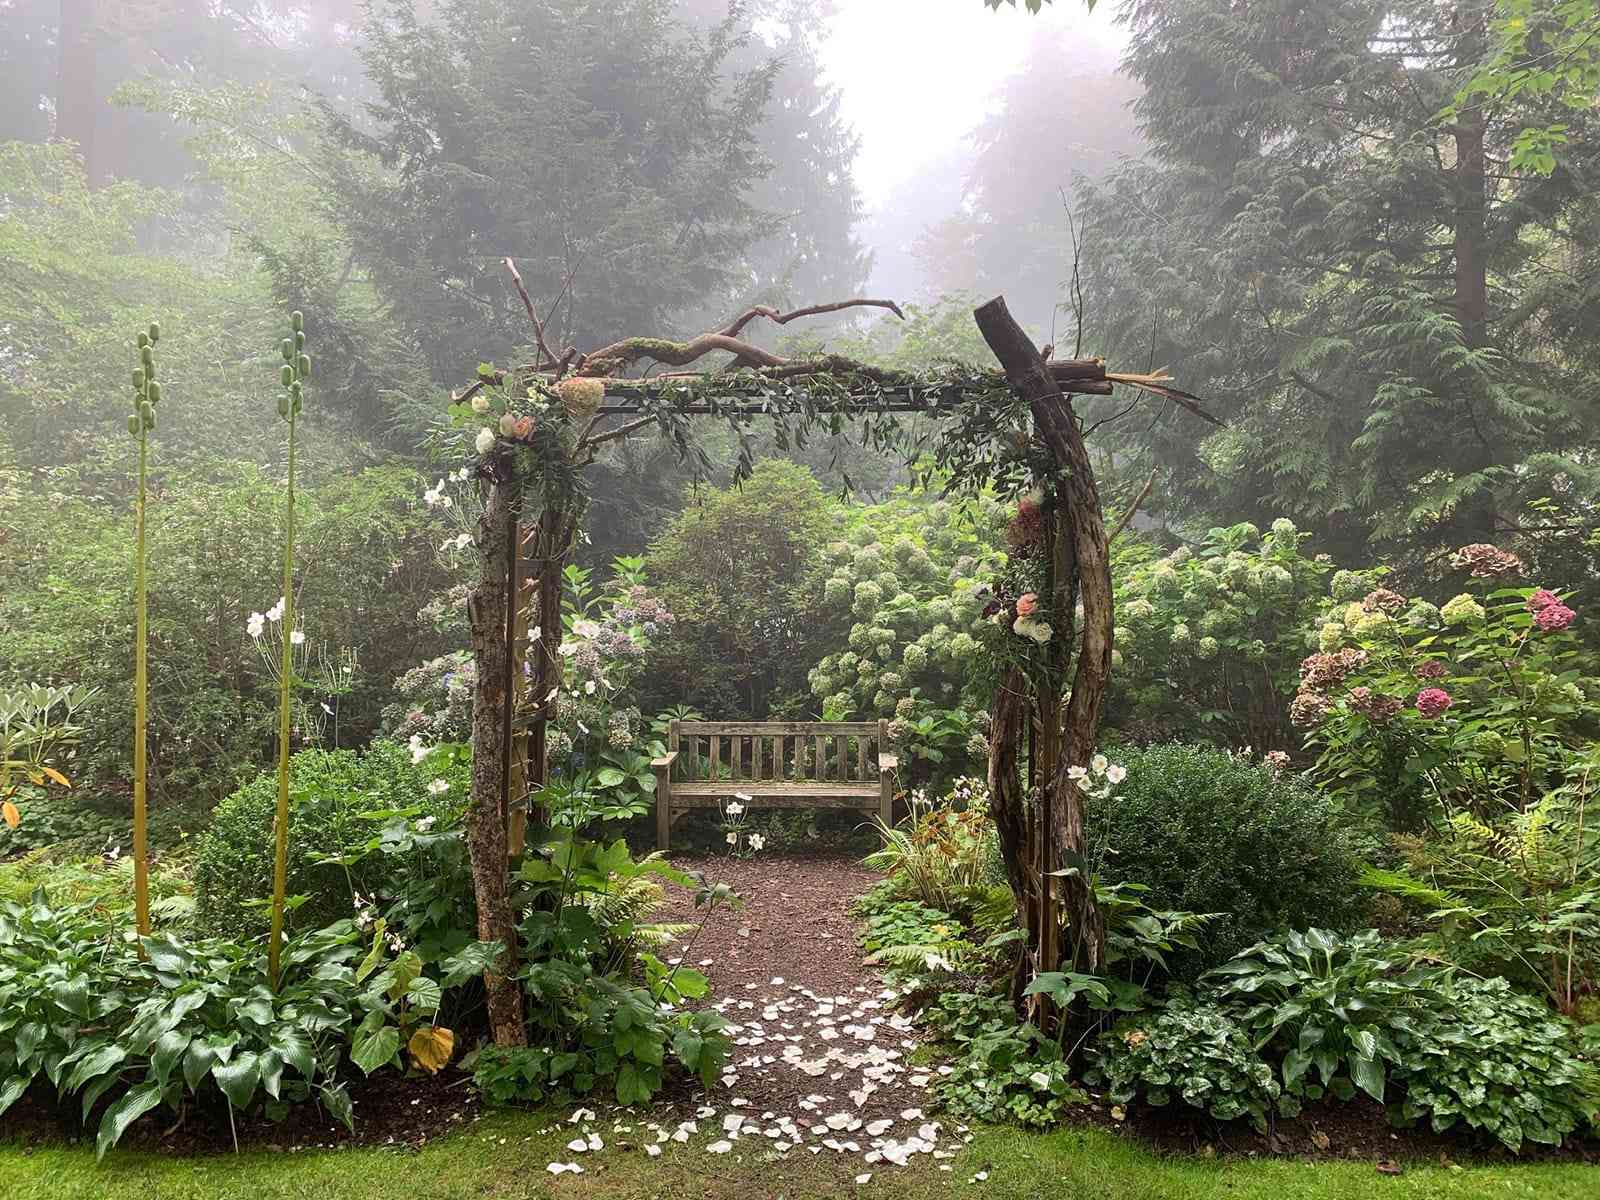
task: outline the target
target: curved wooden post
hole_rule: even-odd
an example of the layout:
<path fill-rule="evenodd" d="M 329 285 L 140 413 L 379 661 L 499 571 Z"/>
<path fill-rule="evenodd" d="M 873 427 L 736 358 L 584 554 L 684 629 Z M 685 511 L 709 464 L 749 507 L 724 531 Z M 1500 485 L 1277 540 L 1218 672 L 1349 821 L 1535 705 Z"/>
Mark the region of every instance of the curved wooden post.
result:
<path fill-rule="evenodd" d="M 975 309 L 975 321 L 1016 392 L 1030 404 L 1036 438 L 1049 450 L 1055 469 L 1054 488 L 1070 533 L 1070 554 L 1062 553 L 1058 565 L 1067 577 L 1054 579 L 1053 603 L 1077 590 L 1084 606 L 1084 629 L 1060 730 L 1061 754 L 1039 786 L 1050 799 L 1051 827 L 1040 834 L 1047 839 L 1045 862 L 1054 871 L 1068 854 L 1082 858 L 1084 847 L 1082 794 L 1065 775 L 1070 765 L 1086 765 L 1093 753 L 1109 678 L 1113 631 L 1109 549 L 1094 473 L 1075 413 L 1037 348 L 1011 315 L 1002 296 Z M 1080 871 L 1063 879 L 1062 897 L 1072 933 L 1077 970 L 1100 971 L 1105 961 L 1105 928 L 1088 879 Z M 1052 608 L 1055 635 L 1064 649 L 1074 640 L 1073 604 L 1067 603 L 1062 611 Z M 1039 961 L 1041 972 L 1059 968 L 1059 961 Z"/>

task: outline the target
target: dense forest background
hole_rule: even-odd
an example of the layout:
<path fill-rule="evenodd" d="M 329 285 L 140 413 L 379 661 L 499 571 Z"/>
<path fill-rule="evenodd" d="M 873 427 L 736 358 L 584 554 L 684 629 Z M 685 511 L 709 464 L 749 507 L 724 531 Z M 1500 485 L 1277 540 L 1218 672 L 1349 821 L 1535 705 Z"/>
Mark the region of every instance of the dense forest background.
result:
<path fill-rule="evenodd" d="M 304 432 L 300 604 L 330 723 L 316 737 L 349 746 L 396 724 L 397 681 L 462 650 L 466 569 L 450 519 L 422 495 L 458 465 L 437 456 L 435 432 L 452 387 L 525 351 L 531 330 L 501 260 L 512 255 L 561 342 L 591 347 L 628 334 L 688 336 L 752 304 L 796 305 L 869 293 L 891 281 L 908 319 L 824 320 L 761 335 L 794 349 L 826 344 L 896 367 L 987 360 L 969 316 L 973 299 L 1002 291 L 1041 341 L 1133 369 L 1164 365 L 1228 424 L 1217 431 L 1146 399 L 1085 403 L 1104 491 L 1119 509 L 1153 477 L 1118 586 L 1137 591 L 1158 551 L 1221 544 L 1207 531 L 1292 519 L 1313 554 L 1352 569 L 1386 561 L 1411 595 L 1448 591 L 1448 552 L 1466 542 L 1504 542 L 1585 597 L 1595 579 L 1595 454 L 1600 435 L 1598 113 L 1531 89 L 1439 115 L 1494 51 L 1487 0 L 1128 2 L 1121 59 L 1043 20 L 1014 34 L 1025 47 L 983 114 L 868 208 L 858 133 L 824 67 L 834 0 L 589 0 L 277 3 L 272 0 L 14 0 L 0 19 L 0 680 L 95 685 L 79 769 L 85 794 L 119 803 L 129 742 L 131 440 L 122 435 L 132 334 L 158 316 L 167 401 L 156 438 L 151 570 L 153 772 L 163 796 L 206 803 L 256 771 L 272 749 L 271 674 L 247 620 L 272 605 L 284 445 L 271 409 L 283 312 L 303 309 L 318 365 Z M 1006 542 L 1003 519 L 907 490 L 904 465 L 845 434 L 783 449 L 750 427 L 766 464 L 742 489 L 728 489 L 735 437 L 710 426 L 708 480 L 652 438 L 615 443 L 594 466 L 583 565 L 604 580 L 617 556 L 635 555 L 679 621 L 640 693 L 645 709 L 686 703 L 720 716 L 894 711 L 907 693 L 950 717 L 948 740 L 963 745 L 971 717 L 949 646 L 952 581 L 977 578 Z M 1119 703 L 1128 728 L 1186 720 L 1131 660 Z M 1548 170 L 1511 168 L 1521 132 L 1560 121 L 1567 138 Z M 1262 736 L 1229 697 L 1194 702 L 1219 735 Z M 874 643 L 862 590 L 892 587 L 900 615 Z"/>

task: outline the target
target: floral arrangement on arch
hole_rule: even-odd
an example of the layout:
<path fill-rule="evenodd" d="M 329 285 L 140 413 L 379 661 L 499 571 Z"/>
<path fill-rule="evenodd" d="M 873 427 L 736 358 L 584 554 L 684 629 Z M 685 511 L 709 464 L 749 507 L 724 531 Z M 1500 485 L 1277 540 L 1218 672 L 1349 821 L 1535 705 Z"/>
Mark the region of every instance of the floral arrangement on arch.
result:
<path fill-rule="evenodd" d="M 1578 640 L 1567 632 L 1578 616 L 1552 588 L 1520 585 L 1523 562 L 1512 552 L 1481 543 L 1460 548 L 1450 560 L 1474 585 L 1440 606 L 1375 585 L 1372 574 L 1340 571 L 1332 579 L 1333 606 L 1318 631 L 1318 650 L 1304 659 L 1290 717 L 1320 754 L 1312 775 L 1330 787 L 1388 812 L 1392 825 L 1412 827 L 1439 814 L 1465 810 L 1481 814 L 1524 810 L 1562 779 L 1572 756 L 1587 740 L 1581 726 L 1589 705 L 1589 685 Z"/>

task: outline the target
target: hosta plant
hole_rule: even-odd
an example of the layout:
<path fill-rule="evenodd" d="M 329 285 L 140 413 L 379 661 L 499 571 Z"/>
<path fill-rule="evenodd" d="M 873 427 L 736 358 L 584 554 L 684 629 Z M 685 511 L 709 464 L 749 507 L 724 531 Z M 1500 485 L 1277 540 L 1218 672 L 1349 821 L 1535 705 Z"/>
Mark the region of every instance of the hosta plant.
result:
<path fill-rule="evenodd" d="M 1280 1062 L 1285 1113 L 1297 1111 L 1299 1099 L 1317 1099 L 1327 1092 L 1348 1100 L 1357 1087 L 1383 1104 L 1389 1071 L 1403 1062 L 1393 1033 L 1413 1027 L 1429 991 L 1441 978 L 1438 969 L 1414 966 L 1371 930 L 1348 937 L 1317 928 L 1254 945 L 1203 979 L 1231 1008 L 1257 1050 Z"/>

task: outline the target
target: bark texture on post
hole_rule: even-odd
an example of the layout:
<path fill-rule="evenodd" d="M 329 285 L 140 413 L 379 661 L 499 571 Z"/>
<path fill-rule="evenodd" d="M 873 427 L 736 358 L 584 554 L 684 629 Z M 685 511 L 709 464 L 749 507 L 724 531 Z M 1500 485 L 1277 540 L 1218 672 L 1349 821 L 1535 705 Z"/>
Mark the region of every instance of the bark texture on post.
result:
<path fill-rule="evenodd" d="M 576 515 L 569 510 L 546 507 L 535 526 L 529 542 L 529 560 L 534 571 L 525 598 L 530 607 L 528 623 L 539 631 L 528 647 L 532 670 L 528 694 L 536 712 L 527 737 L 525 774 L 529 796 L 536 794 L 548 780 L 548 723 L 555 717 L 562 674 L 561 646 L 563 638 L 561 612 L 564 596 L 564 571 L 576 526 Z M 538 810 L 530 815 L 536 825 L 548 824 L 548 814 Z"/>
<path fill-rule="evenodd" d="M 1028 951 L 1019 955 L 1011 991 L 1013 1002 L 1019 1002 L 1034 965 L 1033 950 L 1040 945 L 1040 878 L 1036 873 L 1035 823 L 1021 771 L 1021 750 L 1030 708 L 1029 686 L 1022 670 L 1014 667 L 1006 671 L 996 689 L 992 703 L 988 773 L 991 815 L 996 827 L 1003 862 L 1028 938 Z"/>
<path fill-rule="evenodd" d="M 516 535 L 517 484 L 496 479 L 489 482 L 486 506 L 479 524 L 480 577 L 468 603 L 476 676 L 474 689 L 472 783 L 467 812 L 468 840 L 480 939 L 499 941 L 504 948 L 494 967 L 484 975 L 492 1035 L 496 1046 L 513 1047 L 525 1045 L 522 996 L 516 976 L 518 945 L 516 917 L 511 904 L 507 866 L 508 838 L 502 795 L 509 746 L 502 719 L 512 680 L 508 677 L 505 635 L 511 597 L 506 565 Z"/>
<path fill-rule="evenodd" d="M 1075 588 L 1083 603 L 1083 632 L 1060 732 L 1061 753 L 1048 779 L 1039 780 L 1048 793 L 1052 828 L 1046 832 L 1050 860 L 1059 865 L 1067 854 L 1084 855 L 1083 794 L 1066 777 L 1067 766 L 1086 765 L 1093 753 L 1109 678 L 1113 631 L 1109 547 L 1093 470 L 1076 416 L 1036 346 L 1011 315 L 1002 296 L 975 309 L 975 321 L 1014 389 L 1030 406 L 1036 438 L 1048 449 L 1055 468 L 1055 501 L 1065 509 L 1071 547 L 1063 545 L 1056 565 L 1068 578 L 1056 580 L 1053 601 Z M 1081 872 L 1063 878 L 1062 898 L 1070 927 L 1077 969 L 1091 972 L 1101 970 L 1105 961 L 1105 929 L 1088 880 Z M 1064 611 L 1052 610 L 1058 637 L 1069 647 L 1074 633 L 1073 607 L 1069 602 Z M 1039 970 L 1055 970 L 1059 964 L 1040 961 Z"/>

